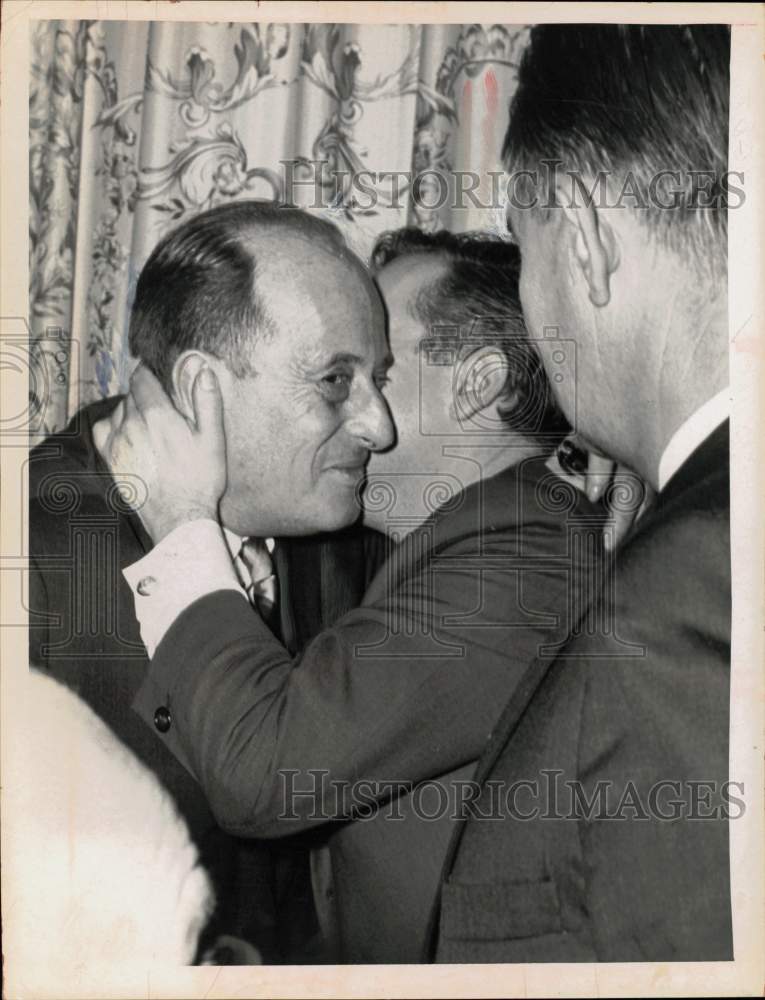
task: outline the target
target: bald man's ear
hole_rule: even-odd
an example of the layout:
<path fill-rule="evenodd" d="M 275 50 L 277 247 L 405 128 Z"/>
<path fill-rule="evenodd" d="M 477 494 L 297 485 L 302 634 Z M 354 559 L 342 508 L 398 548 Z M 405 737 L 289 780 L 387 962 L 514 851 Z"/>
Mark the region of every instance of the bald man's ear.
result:
<path fill-rule="evenodd" d="M 504 352 L 497 347 L 485 346 L 473 352 L 459 364 L 456 374 L 456 382 L 454 387 L 456 416 L 462 420 L 470 419 L 491 409 L 506 391 L 506 384 L 509 371 L 509 362 Z"/>
<path fill-rule="evenodd" d="M 569 237 L 573 240 L 575 259 L 581 274 L 587 283 L 589 298 L 593 305 L 600 307 L 608 305 L 611 293 L 611 276 L 619 264 L 618 245 L 614 231 L 604 212 L 596 207 L 583 181 L 576 176 L 570 185 L 559 184 L 556 190 L 557 204 L 562 207 L 566 220 Z"/>
<path fill-rule="evenodd" d="M 195 414 L 193 402 L 193 387 L 197 377 L 203 368 L 209 367 L 209 359 L 204 353 L 194 350 L 190 350 L 181 353 L 174 363 L 171 377 L 173 402 L 177 410 L 190 422 L 195 423 Z"/>

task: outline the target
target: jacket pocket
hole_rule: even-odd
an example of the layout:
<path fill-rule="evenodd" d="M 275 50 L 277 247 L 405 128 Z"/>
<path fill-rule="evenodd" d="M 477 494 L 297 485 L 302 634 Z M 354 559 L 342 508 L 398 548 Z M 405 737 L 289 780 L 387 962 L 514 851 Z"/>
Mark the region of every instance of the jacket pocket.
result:
<path fill-rule="evenodd" d="M 560 908 L 556 886 L 552 879 L 528 882 L 462 883 L 449 880 L 442 886 L 440 933 L 444 939 L 459 941 L 479 941 L 517 939 L 560 933 L 562 929 Z"/>

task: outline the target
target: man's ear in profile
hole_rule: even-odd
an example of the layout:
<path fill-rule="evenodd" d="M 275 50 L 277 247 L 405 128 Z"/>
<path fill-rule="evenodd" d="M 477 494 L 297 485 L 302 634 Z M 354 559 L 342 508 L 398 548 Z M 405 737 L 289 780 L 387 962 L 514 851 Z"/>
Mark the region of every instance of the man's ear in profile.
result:
<path fill-rule="evenodd" d="M 562 208 L 564 219 L 564 238 L 573 242 L 574 257 L 581 276 L 586 283 L 590 302 L 597 307 L 608 306 L 611 296 L 611 277 L 621 262 L 616 233 L 604 210 L 598 208 L 589 193 L 585 182 L 576 177 L 572 177 L 570 186 L 559 182 L 556 188 L 556 203 Z M 598 186 L 599 191 L 604 189 Z"/>
<path fill-rule="evenodd" d="M 479 421 L 478 426 L 485 425 L 486 420 L 498 421 L 497 408 L 500 402 L 510 402 L 504 398 L 510 368 L 508 359 L 503 350 L 495 346 L 487 345 L 474 351 L 458 365 L 455 377 L 454 392 L 454 407 L 456 420 L 462 423 L 473 422 L 482 416 L 483 421 Z"/>
<path fill-rule="evenodd" d="M 190 422 L 196 426 L 196 414 L 194 404 L 194 386 L 198 377 L 203 370 L 210 367 L 210 360 L 208 355 L 197 350 L 188 350 L 181 353 L 174 363 L 171 376 L 171 397 L 176 409 Z"/>

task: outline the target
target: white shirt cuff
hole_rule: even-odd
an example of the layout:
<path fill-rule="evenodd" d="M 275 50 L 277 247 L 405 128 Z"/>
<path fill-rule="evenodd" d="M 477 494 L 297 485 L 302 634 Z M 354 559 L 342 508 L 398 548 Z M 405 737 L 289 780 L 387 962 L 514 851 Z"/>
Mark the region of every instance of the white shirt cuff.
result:
<path fill-rule="evenodd" d="M 247 599 L 238 578 L 220 525 L 215 520 L 201 519 L 182 524 L 168 535 L 144 557 L 123 570 L 123 575 L 133 591 L 136 615 L 140 627 L 141 637 L 151 658 L 161 640 L 179 615 L 199 598 L 222 589 L 233 589 Z"/>

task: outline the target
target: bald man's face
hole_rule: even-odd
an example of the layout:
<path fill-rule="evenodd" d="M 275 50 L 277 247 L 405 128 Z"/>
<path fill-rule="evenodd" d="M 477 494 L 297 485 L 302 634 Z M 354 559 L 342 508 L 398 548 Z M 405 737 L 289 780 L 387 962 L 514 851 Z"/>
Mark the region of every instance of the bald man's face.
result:
<path fill-rule="evenodd" d="M 390 446 L 394 433 L 381 391 L 388 363 L 383 308 L 375 289 L 359 264 L 293 237 L 259 250 L 257 291 L 269 314 L 271 326 L 257 335 L 251 360 L 256 374 L 236 379 L 221 361 L 215 367 L 223 393 L 229 481 L 221 505 L 222 524 L 241 535 L 297 535 L 342 528 L 359 517 L 358 491 L 370 452 Z"/>

